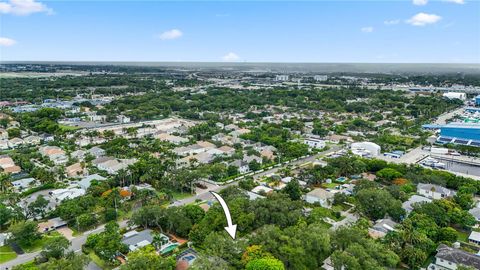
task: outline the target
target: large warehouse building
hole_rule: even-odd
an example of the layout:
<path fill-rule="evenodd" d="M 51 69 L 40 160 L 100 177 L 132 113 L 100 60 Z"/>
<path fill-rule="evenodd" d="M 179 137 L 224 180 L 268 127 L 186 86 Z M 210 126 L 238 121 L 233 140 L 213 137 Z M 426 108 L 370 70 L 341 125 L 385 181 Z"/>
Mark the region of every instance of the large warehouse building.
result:
<path fill-rule="evenodd" d="M 440 135 L 437 139 L 438 142 L 443 143 L 451 143 L 467 145 L 475 146 L 480 147 L 480 124 L 472 123 L 451 123 L 444 125 L 424 125 L 423 127 L 427 129 L 440 129 Z"/>

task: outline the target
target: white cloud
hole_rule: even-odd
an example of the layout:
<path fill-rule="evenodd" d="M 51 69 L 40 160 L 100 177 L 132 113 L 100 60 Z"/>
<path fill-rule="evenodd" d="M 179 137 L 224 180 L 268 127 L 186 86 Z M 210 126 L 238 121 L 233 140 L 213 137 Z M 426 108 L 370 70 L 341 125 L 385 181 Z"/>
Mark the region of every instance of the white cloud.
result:
<path fill-rule="evenodd" d="M 159 35 L 159 38 L 162 40 L 170 40 L 177 39 L 183 36 L 183 34 L 180 30 L 176 29 L 172 29 L 167 31 L 166 31 Z"/>
<path fill-rule="evenodd" d="M 33 0 L 10 0 L 7 2 L 0 2 L 0 13 L 5 14 L 9 14 L 21 16 L 26 16 L 35 13 L 46 13 L 50 15 L 54 14 L 53 9 L 49 8 L 44 4 Z"/>
<path fill-rule="evenodd" d="M 395 25 L 400 23 L 400 20 L 396 19 L 394 20 L 388 20 L 384 21 L 384 24 L 387 25 Z"/>
<path fill-rule="evenodd" d="M 422 6 L 427 4 L 428 2 L 428 0 L 414 0 L 412 1 L 414 5 L 418 5 Z"/>
<path fill-rule="evenodd" d="M 8 38 L 4 37 L 0 37 L 0 46 L 2 46 L 7 47 L 15 45 L 17 42 L 15 40 Z"/>
<path fill-rule="evenodd" d="M 449 2 L 457 4 L 465 4 L 465 1 L 463 0 L 444 0 L 445 2 Z"/>
<path fill-rule="evenodd" d="M 240 58 L 236 53 L 230 52 L 228 53 L 222 57 L 222 60 L 225 61 L 230 62 L 234 61 L 238 61 Z"/>
<path fill-rule="evenodd" d="M 406 21 L 407 23 L 412 25 L 415 26 L 424 26 L 429 24 L 433 24 L 441 20 L 443 18 L 442 17 L 435 14 L 419 13 L 418 13 Z"/>
<path fill-rule="evenodd" d="M 370 26 L 366 27 L 362 27 L 360 30 L 365 33 L 370 33 L 374 31 L 374 28 Z"/>

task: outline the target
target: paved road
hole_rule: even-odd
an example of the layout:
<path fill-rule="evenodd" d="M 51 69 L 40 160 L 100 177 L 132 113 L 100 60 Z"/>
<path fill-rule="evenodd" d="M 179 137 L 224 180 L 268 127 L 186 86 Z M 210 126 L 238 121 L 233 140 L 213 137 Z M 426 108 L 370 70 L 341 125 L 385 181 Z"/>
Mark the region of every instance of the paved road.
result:
<path fill-rule="evenodd" d="M 215 199 L 214 198 L 210 191 L 219 192 L 227 187 L 237 185 L 239 181 L 235 181 L 228 184 L 214 186 L 208 189 L 204 190 L 200 193 L 198 193 L 194 196 L 179 200 L 171 204 L 171 206 L 179 206 L 188 204 L 193 203 L 198 200 L 204 201 L 209 200 Z M 287 164 L 264 171 L 253 175 L 255 179 L 269 174 L 274 173 L 283 168 L 290 165 L 294 167 L 305 163 L 312 162 L 317 159 L 326 155 L 337 151 L 341 149 L 341 146 L 337 145 L 332 145 L 330 149 L 320 153 L 316 155 L 311 156 L 291 162 Z"/>
<path fill-rule="evenodd" d="M 212 200 L 213 198 L 210 191 L 218 192 L 230 186 L 237 185 L 239 181 L 236 181 L 231 183 L 223 185 L 213 185 L 208 189 L 202 191 L 202 192 L 190 197 L 175 202 L 170 206 L 178 206 L 193 203 L 197 200 L 205 201 L 206 200 Z M 265 175 L 277 172 L 278 170 L 287 166 L 291 166 L 295 167 L 299 165 L 311 162 L 330 153 L 335 152 L 342 148 L 338 145 L 334 145 L 328 150 L 315 155 L 311 156 L 276 167 L 254 175 L 254 178 L 258 178 Z M 12 266 L 25 263 L 31 261 L 41 253 L 39 252 L 33 252 L 20 255 L 15 259 L 0 265 L 0 270 L 10 269 Z M 87 232 L 71 240 L 71 245 L 70 250 L 77 252 L 81 251 L 81 247 L 84 245 L 89 234 L 102 232 L 104 229 L 104 224 L 95 229 Z M 125 221 L 120 222 L 120 227 L 127 227 L 127 222 Z"/>
<path fill-rule="evenodd" d="M 69 250 L 76 252 L 80 252 L 82 247 L 85 243 L 87 238 L 89 234 L 103 232 L 105 228 L 105 225 L 101 225 L 95 229 L 88 231 L 84 232 L 81 236 L 76 237 L 71 240 L 71 245 Z M 10 269 L 14 266 L 20 264 L 26 263 L 31 261 L 40 254 L 40 251 L 37 252 L 27 253 L 20 255 L 16 258 L 12 260 L 0 265 L 0 270 Z M 127 227 L 127 221 L 120 221 L 119 224 L 121 228 Z M 94 267 L 90 269 L 95 269 Z"/>

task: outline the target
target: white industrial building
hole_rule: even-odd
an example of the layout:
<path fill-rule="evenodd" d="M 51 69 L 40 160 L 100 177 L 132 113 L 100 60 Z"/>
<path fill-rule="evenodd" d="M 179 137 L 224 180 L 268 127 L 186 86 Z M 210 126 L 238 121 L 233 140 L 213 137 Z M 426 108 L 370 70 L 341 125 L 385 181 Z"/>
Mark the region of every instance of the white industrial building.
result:
<path fill-rule="evenodd" d="M 328 79 L 328 75 L 315 75 L 314 78 L 315 81 L 326 81 Z"/>
<path fill-rule="evenodd" d="M 276 75 L 275 80 L 276 81 L 288 81 L 289 79 L 289 75 Z"/>
<path fill-rule="evenodd" d="M 327 145 L 326 144 L 325 140 L 320 139 L 320 137 L 312 136 L 308 137 L 307 136 L 304 140 L 304 143 L 308 145 L 310 149 L 311 148 L 321 149 L 323 148 Z"/>
<path fill-rule="evenodd" d="M 466 93 L 460 92 L 447 92 L 443 94 L 443 97 L 450 99 L 455 99 L 466 100 Z"/>
<path fill-rule="evenodd" d="M 351 144 L 351 149 L 352 153 L 363 157 L 370 157 L 379 156 L 381 152 L 381 147 L 378 145 L 372 142 L 357 142 Z"/>

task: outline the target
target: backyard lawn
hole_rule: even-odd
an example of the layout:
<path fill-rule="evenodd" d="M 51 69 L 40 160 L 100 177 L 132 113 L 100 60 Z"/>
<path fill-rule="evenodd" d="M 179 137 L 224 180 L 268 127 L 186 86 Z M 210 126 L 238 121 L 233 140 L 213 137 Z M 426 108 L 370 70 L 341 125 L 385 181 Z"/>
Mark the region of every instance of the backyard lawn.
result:
<path fill-rule="evenodd" d="M 17 256 L 17 254 L 12 250 L 10 246 L 1 246 L 0 249 L 0 264 L 11 260 L 16 258 Z"/>
<path fill-rule="evenodd" d="M 340 185 L 336 183 L 323 183 L 322 186 L 323 188 L 327 188 L 334 189 L 338 186 Z"/>
<path fill-rule="evenodd" d="M 62 236 L 61 234 L 55 231 L 53 231 L 48 234 L 44 234 L 41 239 L 36 240 L 32 245 L 33 246 L 27 247 L 21 246 L 21 247 L 24 251 L 28 253 L 38 251 L 42 249 L 45 243 L 49 238 L 53 238 Z"/>

